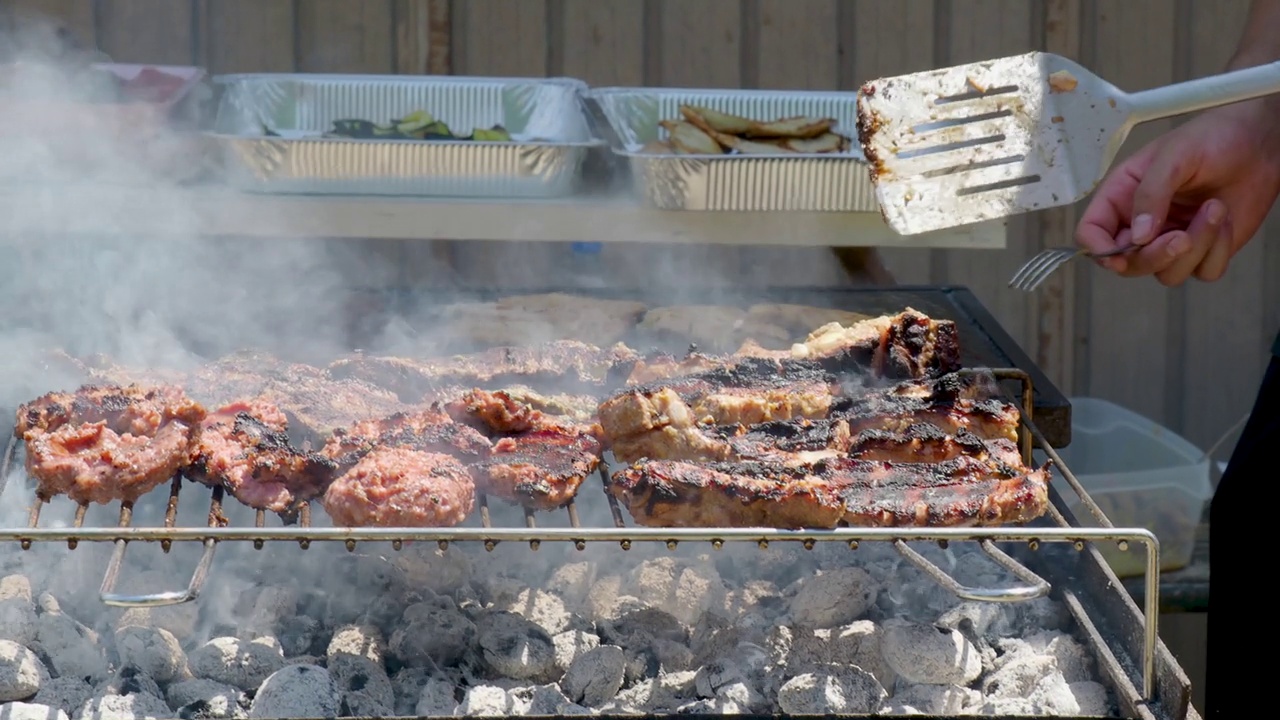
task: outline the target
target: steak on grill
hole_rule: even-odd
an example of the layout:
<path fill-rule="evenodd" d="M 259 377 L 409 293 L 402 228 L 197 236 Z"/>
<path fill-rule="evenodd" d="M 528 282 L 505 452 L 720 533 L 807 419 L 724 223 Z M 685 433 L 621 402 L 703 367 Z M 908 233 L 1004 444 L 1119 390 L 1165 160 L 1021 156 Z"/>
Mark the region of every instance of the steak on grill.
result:
<path fill-rule="evenodd" d="M 856 526 L 950 527 L 995 525 L 1026 522 L 1047 511 L 1047 468 L 1031 470 L 1006 465 L 993 458 L 984 460 L 962 455 L 941 463 L 898 463 L 841 458 L 804 462 L 755 461 L 731 463 L 698 463 L 661 460 L 640 462 L 615 472 L 607 490 L 622 502 L 639 525 L 659 527 L 717 527 L 833 528 L 843 521 Z"/>
<path fill-rule="evenodd" d="M 734 364 L 711 369 L 696 375 L 676 377 L 625 389 L 601 403 L 598 412 L 601 428 L 608 442 L 665 426 L 688 427 L 697 424 L 753 424 L 775 420 L 825 417 L 839 391 L 836 377 L 810 361 L 780 360 L 761 358 L 744 358 Z"/>
<path fill-rule="evenodd" d="M 890 420 L 883 423 L 893 429 L 871 427 L 854 432 L 848 419 L 828 418 L 773 421 L 752 426 L 729 426 L 677 428 L 669 426 L 616 441 L 611 450 L 620 462 L 629 463 L 645 459 L 654 460 L 715 461 L 777 459 L 815 459 L 844 456 L 860 459 L 899 462 L 940 462 L 964 455 L 979 457 L 998 456 L 1016 464 L 1019 453 L 1017 442 L 1004 437 L 984 438 L 957 424 L 946 429 L 928 421 L 905 422 L 900 425 Z"/>
<path fill-rule="evenodd" d="M 372 356 L 362 354 L 336 361 L 327 370 L 335 379 L 357 379 L 391 391 L 405 402 L 416 403 L 428 394 L 448 386 L 491 387 L 514 383 L 530 385 L 549 385 L 560 391 L 576 387 L 597 387 L 626 377 L 637 359 L 636 353 L 620 343 L 606 349 L 571 340 L 558 340 L 528 347 L 498 347 L 471 354 L 435 359 L 418 359 Z"/>
<path fill-rule="evenodd" d="M 45 501 L 64 493 L 75 502 L 106 504 L 119 500 L 131 502 L 177 475 L 193 458 L 199 439 L 199 427 L 206 414 L 204 408 L 173 386 L 150 387 L 135 385 L 127 386 L 83 386 L 74 393 L 52 392 L 20 407 L 16 416 L 15 433 L 25 441 L 27 473 L 37 480 L 36 496 Z"/>
<path fill-rule="evenodd" d="M 226 405 L 209 414 L 202 424 L 197 454 L 184 474 L 190 479 L 212 487 L 221 486 L 246 506 L 288 515 L 295 511 L 302 503 L 322 495 L 336 474 L 337 466 L 332 460 L 317 453 L 299 450 L 289 442 L 287 417 L 278 407 L 260 397 Z"/>
<path fill-rule="evenodd" d="M 751 360 L 734 367 L 741 369 L 752 363 L 766 363 L 758 372 L 723 375 L 724 369 L 627 390 L 600 405 L 600 423 L 606 444 L 621 462 L 631 462 L 646 457 L 653 459 L 730 459 L 755 443 L 767 443 L 769 438 L 753 427 L 763 424 L 779 433 L 804 431 L 834 438 L 842 433 L 846 439 L 868 430 L 906 432 L 913 424 L 928 423 L 951 435 L 965 429 L 983 438 L 1016 439 L 1020 414 L 1015 406 L 990 396 L 999 391 L 992 376 L 970 373 L 954 373 L 938 378 L 908 381 L 846 397 L 834 377 L 801 361 Z M 747 434 L 739 440 L 735 451 L 729 439 Z M 776 363 L 776 374 L 768 370 L 769 363 Z"/>
<path fill-rule="evenodd" d="M 600 466 L 602 452 L 598 426 L 550 416 L 522 402 L 505 391 L 488 391 L 475 389 L 444 406 L 455 419 L 486 431 L 493 441 L 493 448 L 488 458 L 472 464 L 471 469 L 479 487 L 495 497 L 535 510 L 553 510 L 573 500 L 584 479 Z"/>
<path fill-rule="evenodd" d="M 323 507 L 336 525 L 344 527 L 380 526 L 393 527 L 431 527 L 454 526 L 464 521 L 474 509 L 476 490 L 472 477 L 461 461 L 448 455 L 401 447 L 380 447 L 367 453 L 329 486 L 323 497 Z"/>
<path fill-rule="evenodd" d="M 841 372 L 857 371 L 870 377 L 904 379 L 931 377 L 956 371 L 961 368 L 958 329 L 953 321 L 932 319 L 908 307 L 901 313 L 869 319 L 844 326 L 834 322 L 822 326 L 788 350 L 768 350 L 750 341 L 731 356 L 711 356 L 693 352 L 681 360 L 665 354 L 638 360 L 628 380 L 628 384 L 641 385 L 663 379 L 706 372 L 711 369 L 737 363 L 743 358 L 757 358 L 777 360 L 811 360 L 823 369 Z"/>

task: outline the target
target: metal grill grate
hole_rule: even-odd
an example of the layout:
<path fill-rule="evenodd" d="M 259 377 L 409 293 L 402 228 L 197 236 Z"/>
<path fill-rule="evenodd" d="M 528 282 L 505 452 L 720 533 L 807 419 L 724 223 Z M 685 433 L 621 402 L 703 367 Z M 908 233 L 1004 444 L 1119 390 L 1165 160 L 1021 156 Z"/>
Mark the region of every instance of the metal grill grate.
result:
<path fill-rule="evenodd" d="M 844 542 L 853 550 L 862 542 L 889 542 L 906 559 L 946 589 L 963 599 L 986 602 L 1016 602 L 1046 596 L 1052 589 L 1048 582 L 995 546 L 1001 542 L 1023 543 L 1034 552 L 1043 543 L 1070 543 L 1080 552 L 1091 542 L 1115 542 L 1124 551 L 1134 542 L 1146 548 L 1144 615 L 1143 696 L 1153 698 L 1158 621 L 1159 543 L 1147 529 L 1115 528 L 1036 427 L 1032 417 L 1033 387 L 1028 373 L 1015 369 L 986 370 L 1001 380 L 1019 382 L 1022 417 L 1020 444 L 1026 463 L 1033 464 L 1032 447 L 1042 448 L 1060 477 L 1064 479 L 1101 527 L 1091 528 L 1074 527 L 1052 503 L 1046 515 L 1054 527 L 928 528 L 841 527 L 824 530 L 788 530 L 764 528 L 661 528 L 628 526 L 616 499 L 606 491 L 613 527 L 583 527 L 573 500 L 564 507 L 570 527 L 538 527 L 533 510 L 524 509 L 524 527 L 494 527 L 486 495 L 477 495 L 481 528 L 331 528 L 311 526 L 311 505 L 303 504 L 295 518 L 285 518 L 285 527 L 266 528 L 266 512 L 257 509 L 253 527 L 231 527 L 223 512 L 224 489 L 212 489 L 206 527 L 180 527 L 175 524 L 183 485 L 181 476 L 173 478 L 162 527 L 132 527 L 133 503 L 121 503 L 117 527 L 83 527 L 88 504 L 77 505 L 72 528 L 40 528 L 43 501 L 36 499 L 30 508 L 27 528 L 0 529 L 0 541 L 17 541 L 25 551 L 35 542 L 65 542 L 72 551 L 82 542 L 112 542 L 115 546 L 99 592 L 104 604 L 126 607 L 162 606 L 189 602 L 200 595 L 219 542 L 250 542 L 260 550 L 266 542 L 296 542 L 304 550 L 313 542 L 342 542 L 353 552 L 358 542 L 388 542 L 398 551 L 405 542 L 434 541 L 444 550 L 453 542 L 481 542 L 488 551 L 502 542 L 527 542 L 534 551 L 544 542 L 569 542 L 582 551 L 588 542 L 616 542 L 625 552 L 636 542 L 662 542 L 672 551 L 682 542 L 708 542 L 717 550 L 727 542 L 753 542 L 765 549 L 772 542 L 797 542 L 809 550 L 819 542 Z M 115 592 L 115 585 L 130 541 L 158 542 L 166 553 L 174 542 L 201 542 L 203 551 L 186 589 L 138 596 Z M 920 541 L 935 542 L 944 547 L 951 542 L 970 541 L 1026 585 L 1004 588 L 967 588 L 907 544 Z M 0 462 L 0 491 L 8 477 L 18 442 L 11 436 Z M 608 467 L 602 462 L 598 476 L 607 484 Z"/>

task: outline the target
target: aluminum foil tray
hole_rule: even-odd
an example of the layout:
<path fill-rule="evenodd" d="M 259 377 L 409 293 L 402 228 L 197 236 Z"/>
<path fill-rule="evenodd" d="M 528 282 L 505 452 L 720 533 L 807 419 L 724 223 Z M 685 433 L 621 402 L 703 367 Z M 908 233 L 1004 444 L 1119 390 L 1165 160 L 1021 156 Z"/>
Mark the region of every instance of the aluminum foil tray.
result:
<path fill-rule="evenodd" d="M 790 91 L 669 89 L 653 88 L 598 88 L 586 94 L 607 123 L 614 153 L 628 160 L 635 185 L 649 204 L 661 209 L 700 211 L 789 211 L 880 212 L 867 165 L 856 143 L 856 94 Z M 679 105 L 693 104 L 763 121 L 798 115 L 829 117 L 837 119 L 836 131 L 855 140 L 851 152 L 834 154 L 798 154 L 782 156 L 731 155 L 677 155 L 647 152 L 644 145 L 665 138 L 667 133 L 657 124 L 664 119 L 680 119 Z"/>
<path fill-rule="evenodd" d="M 583 111 L 584 82 L 566 78 L 536 79 L 411 76 L 248 74 L 214 77 L 222 92 L 212 132 L 220 147 L 227 181 L 239 189 L 261 193 L 416 195 L 463 197 L 556 197 L 575 193 L 587 153 L 604 143 L 593 136 Z M 514 138 L 509 142 L 371 140 L 321 137 L 338 119 L 362 119 L 383 123 L 423 109 L 456 130 L 503 125 Z"/>

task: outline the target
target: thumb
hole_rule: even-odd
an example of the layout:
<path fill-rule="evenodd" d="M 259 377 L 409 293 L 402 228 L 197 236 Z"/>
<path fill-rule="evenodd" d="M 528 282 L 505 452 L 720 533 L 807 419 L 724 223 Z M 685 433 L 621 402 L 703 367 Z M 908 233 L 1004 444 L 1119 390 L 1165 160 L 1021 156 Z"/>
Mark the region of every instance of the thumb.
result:
<path fill-rule="evenodd" d="M 1133 234 L 1133 242 L 1140 245 L 1150 243 L 1164 228 L 1174 195 L 1193 177 L 1196 167 L 1196 150 L 1188 145 L 1165 144 L 1151 162 L 1135 190 L 1130 226 Z"/>

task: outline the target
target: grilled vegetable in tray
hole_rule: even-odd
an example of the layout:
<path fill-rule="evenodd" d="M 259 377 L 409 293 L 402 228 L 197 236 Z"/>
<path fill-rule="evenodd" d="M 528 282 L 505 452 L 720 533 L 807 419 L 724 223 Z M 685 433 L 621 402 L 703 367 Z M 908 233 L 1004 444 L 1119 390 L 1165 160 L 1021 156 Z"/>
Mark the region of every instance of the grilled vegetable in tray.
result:
<path fill-rule="evenodd" d="M 848 152 L 852 146 L 850 138 L 835 132 L 836 120 L 832 118 L 797 116 L 762 122 L 698 106 L 680 105 L 681 120 L 664 120 L 659 123 L 668 133 L 668 139 L 656 141 L 646 146 L 646 150 L 665 153 L 706 155 L 729 154 L 757 155 L 814 154 Z"/>

